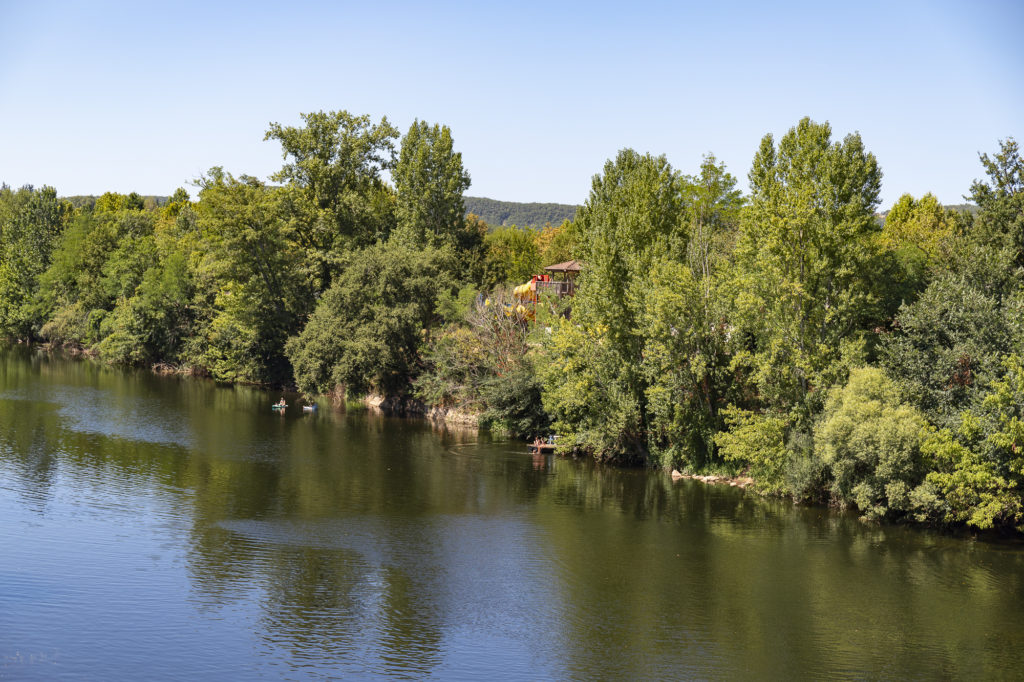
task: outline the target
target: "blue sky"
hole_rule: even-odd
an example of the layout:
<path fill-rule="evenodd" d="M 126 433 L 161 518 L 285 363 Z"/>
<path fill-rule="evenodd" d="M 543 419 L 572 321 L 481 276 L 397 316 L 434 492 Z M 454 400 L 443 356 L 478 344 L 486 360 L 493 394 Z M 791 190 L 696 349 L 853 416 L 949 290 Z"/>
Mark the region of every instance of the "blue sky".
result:
<path fill-rule="evenodd" d="M 168 194 L 215 165 L 264 178 L 282 165 L 279 146 L 262 138 L 269 122 L 297 124 L 300 112 L 341 109 L 387 117 L 403 131 L 416 118 L 449 125 L 473 182 L 468 194 L 515 201 L 583 202 L 604 161 L 624 147 L 666 155 L 676 168 L 693 173 L 707 151 L 725 162 L 744 188 L 751 159 L 763 134 L 781 135 L 804 115 L 831 122 L 836 138 L 857 130 L 883 167 L 883 208 L 903 194 L 933 192 L 945 203 L 959 203 L 973 179 L 983 174 L 976 154 L 997 150 L 998 140 L 1012 135 L 1024 143 L 1024 2 L 686 3 L 517 2 L 504 5 L 465 2 L 289 3 L 49 3 L 0 0 L 0 182 L 54 186 L 64 195 L 112 191 Z"/>

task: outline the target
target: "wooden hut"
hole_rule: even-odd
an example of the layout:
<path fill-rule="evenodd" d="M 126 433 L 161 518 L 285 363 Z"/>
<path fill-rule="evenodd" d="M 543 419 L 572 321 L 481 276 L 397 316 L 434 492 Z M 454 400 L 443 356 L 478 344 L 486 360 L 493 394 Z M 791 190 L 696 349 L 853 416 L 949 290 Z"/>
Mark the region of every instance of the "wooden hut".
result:
<path fill-rule="evenodd" d="M 552 292 L 560 297 L 571 296 L 575 295 L 575 278 L 581 270 L 581 263 L 576 259 L 544 267 L 545 272 L 550 273 L 548 281 L 537 281 L 536 286 L 537 295 L 543 292 Z"/>

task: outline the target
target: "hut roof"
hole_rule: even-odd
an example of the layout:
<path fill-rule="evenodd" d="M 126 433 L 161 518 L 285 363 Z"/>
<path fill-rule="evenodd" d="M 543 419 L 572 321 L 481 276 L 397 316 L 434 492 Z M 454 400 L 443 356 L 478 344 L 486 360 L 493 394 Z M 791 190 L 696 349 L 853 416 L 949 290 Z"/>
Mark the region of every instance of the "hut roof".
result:
<path fill-rule="evenodd" d="M 545 271 L 554 272 L 560 272 L 564 273 L 571 272 L 579 272 L 581 269 L 581 263 L 576 260 L 570 260 L 568 261 L 548 266 L 544 268 Z"/>

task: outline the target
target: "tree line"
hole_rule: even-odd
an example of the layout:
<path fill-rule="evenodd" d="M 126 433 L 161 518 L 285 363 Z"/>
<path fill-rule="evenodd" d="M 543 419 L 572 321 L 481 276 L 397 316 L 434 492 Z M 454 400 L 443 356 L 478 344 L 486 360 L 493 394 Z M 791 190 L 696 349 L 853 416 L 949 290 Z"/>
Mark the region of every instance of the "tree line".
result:
<path fill-rule="evenodd" d="M 857 509 L 866 518 L 1020 530 L 1024 525 L 1024 163 L 1013 138 L 980 159 L 985 178 L 969 187 L 970 211 L 945 208 L 931 195 L 901 197 L 882 221 L 877 217 L 882 170 L 857 133 L 835 141 L 829 124 L 803 119 L 778 139 L 766 134 L 754 155 L 746 194 L 720 161 L 708 154 L 694 174 L 681 173 L 663 157 L 623 149 L 594 177 L 590 195 L 571 221 L 539 229 L 497 228 L 466 212 L 463 195 L 470 181 L 447 127 L 416 121 L 403 136 L 387 121 L 341 112 L 303 114 L 301 126 L 270 125 L 265 138 L 279 142 L 285 164 L 267 183 L 215 167 L 198 180 L 198 201 L 180 189 L 159 207 L 137 195 L 108 194 L 76 209 L 49 188 L 0 189 L 0 335 L 89 349 L 111 363 L 158 365 L 223 381 L 293 384 L 306 393 L 358 396 L 373 392 L 471 412 L 517 436 L 558 435 L 559 449 L 606 461 L 719 473 L 749 473 L 763 492 Z M 574 258 L 584 263 L 575 298 L 525 303 L 510 290 L 548 264 Z"/>

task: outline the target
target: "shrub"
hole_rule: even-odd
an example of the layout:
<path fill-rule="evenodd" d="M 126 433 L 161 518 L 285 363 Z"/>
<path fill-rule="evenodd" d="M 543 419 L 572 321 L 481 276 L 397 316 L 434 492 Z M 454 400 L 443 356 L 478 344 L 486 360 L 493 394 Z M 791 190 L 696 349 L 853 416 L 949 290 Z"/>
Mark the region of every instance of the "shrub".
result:
<path fill-rule="evenodd" d="M 911 494 L 924 480 L 925 468 L 921 450 L 922 437 L 927 428 L 927 421 L 917 409 L 900 401 L 898 387 L 878 368 L 862 368 L 852 370 L 846 386 L 834 388 L 829 394 L 824 412 L 814 431 L 815 448 L 817 455 L 824 463 L 831 480 L 830 491 L 832 500 L 840 506 L 854 505 L 869 519 L 877 519 L 892 513 L 904 513 L 912 510 Z"/>

